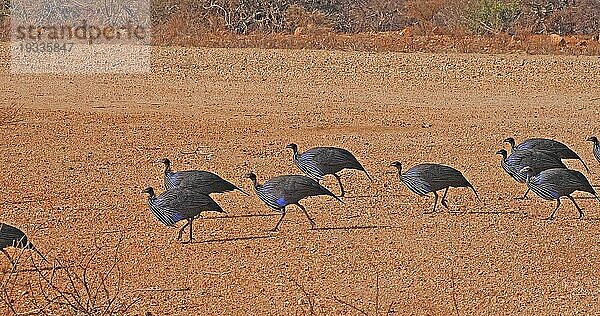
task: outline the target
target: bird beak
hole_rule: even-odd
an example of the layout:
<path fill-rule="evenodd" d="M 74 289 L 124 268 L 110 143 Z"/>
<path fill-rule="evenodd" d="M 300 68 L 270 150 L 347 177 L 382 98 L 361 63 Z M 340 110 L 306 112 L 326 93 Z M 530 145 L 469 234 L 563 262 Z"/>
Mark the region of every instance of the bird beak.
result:
<path fill-rule="evenodd" d="M 592 137 L 587 137 L 586 141 L 593 141 Z"/>

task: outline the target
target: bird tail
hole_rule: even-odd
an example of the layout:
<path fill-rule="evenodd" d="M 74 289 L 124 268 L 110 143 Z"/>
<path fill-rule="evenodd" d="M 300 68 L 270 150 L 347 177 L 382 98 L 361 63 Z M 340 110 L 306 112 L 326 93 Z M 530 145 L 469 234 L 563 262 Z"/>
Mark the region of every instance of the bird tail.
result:
<path fill-rule="evenodd" d="M 482 201 L 480 198 L 478 193 L 474 187 L 469 183 L 469 186 L 473 191 L 476 196 L 476 197 L 479 202 L 483 202 Z"/>
<path fill-rule="evenodd" d="M 340 202 L 340 203 L 345 204 L 340 198 L 341 197 L 339 197 L 329 190 L 323 186 L 321 186 L 323 190 L 324 190 L 326 194 L 333 197 Z"/>
<path fill-rule="evenodd" d="M 247 196 L 249 196 L 251 195 L 238 187 L 235 188 L 242 193 Z"/>
<path fill-rule="evenodd" d="M 583 160 L 584 159 L 579 158 L 579 162 L 580 160 L 583 165 L 587 173 L 590 174 L 590 171 L 588 167 Z"/>
<path fill-rule="evenodd" d="M 344 204 L 345 204 L 339 197 L 334 194 L 332 196 L 341 203 Z"/>
<path fill-rule="evenodd" d="M 45 262 L 49 264 L 51 263 L 46 259 L 46 258 L 35 246 L 31 245 L 31 249 L 39 255 L 43 260 Z"/>
<path fill-rule="evenodd" d="M 363 170 L 366 175 L 371 182 L 373 182 L 373 180 L 366 170 L 363 168 Z"/>

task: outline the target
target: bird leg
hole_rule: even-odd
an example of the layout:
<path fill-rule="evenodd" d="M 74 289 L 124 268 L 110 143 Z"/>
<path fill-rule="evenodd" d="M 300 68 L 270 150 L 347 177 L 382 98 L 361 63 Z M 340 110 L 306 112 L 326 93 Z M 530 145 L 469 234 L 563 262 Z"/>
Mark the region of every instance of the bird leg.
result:
<path fill-rule="evenodd" d="M 583 210 L 578 205 L 574 199 L 574 198 L 569 195 L 566 196 L 573 202 L 573 203 L 577 209 L 579 213 L 578 219 L 579 219 L 583 218 L 584 214 Z"/>
<path fill-rule="evenodd" d="M 188 218 L 189 226 L 189 238 L 188 243 L 190 243 L 194 240 L 196 240 L 193 237 L 193 222 L 194 218 L 190 218 L 189 220 Z"/>
<path fill-rule="evenodd" d="M 557 199 L 557 204 L 555 208 L 551 214 L 548 218 L 545 219 L 547 220 L 553 220 L 554 218 L 555 213 L 559 207 L 561 203 L 560 200 L 560 198 Z"/>
<path fill-rule="evenodd" d="M 431 212 L 425 212 L 425 214 L 430 214 L 435 213 L 436 209 L 436 207 L 438 199 L 438 195 L 436 191 L 432 192 L 434 193 L 434 197 L 435 197 L 433 209 Z"/>
<path fill-rule="evenodd" d="M 5 249 L 1 249 L 1 250 L 6 256 L 9 260 L 11 264 L 13 267 L 14 269 L 15 267 L 15 263 L 11 256 L 9 254 Z"/>
<path fill-rule="evenodd" d="M 279 220 L 274 228 L 269 231 L 276 232 L 278 231 L 281 224 L 286 214 L 285 207 L 282 211 L 282 214 Z"/>
<path fill-rule="evenodd" d="M 183 226 L 181 228 L 178 233 L 177 241 L 181 241 L 184 229 L 188 226 L 190 225 L 190 220 L 188 219 L 187 223 Z"/>
<path fill-rule="evenodd" d="M 296 205 L 303 210 L 309 221 L 311 225 L 311 229 L 315 229 L 316 225 L 316 224 L 312 218 L 309 215 L 307 211 L 304 206 L 300 205 L 302 204 L 297 203 Z"/>
<path fill-rule="evenodd" d="M 345 193 L 341 180 L 340 176 L 334 173 L 333 175 L 337 180 L 339 184 L 341 192 L 341 193 L 339 197 L 344 197 Z"/>
<path fill-rule="evenodd" d="M 449 206 L 448 208 L 446 197 L 449 187 L 447 187 L 444 192 L 443 196 L 441 200 L 441 204 L 447 209 L 449 209 Z"/>
<path fill-rule="evenodd" d="M 530 189 L 529 187 L 528 187 L 525 193 L 522 197 L 515 197 L 515 199 L 519 199 L 519 200 L 523 199 L 523 200 L 527 198 L 527 194 L 529 193 Z"/>

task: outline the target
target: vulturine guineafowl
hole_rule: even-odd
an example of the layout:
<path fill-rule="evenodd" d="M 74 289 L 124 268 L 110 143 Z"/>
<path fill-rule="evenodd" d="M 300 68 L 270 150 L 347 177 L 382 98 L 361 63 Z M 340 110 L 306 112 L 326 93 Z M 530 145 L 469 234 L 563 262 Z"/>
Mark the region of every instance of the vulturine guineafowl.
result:
<path fill-rule="evenodd" d="M 448 208 L 446 198 L 449 187 L 468 187 L 472 189 L 478 200 L 480 200 L 477 192 L 474 188 L 459 171 L 451 167 L 443 165 L 427 163 L 414 166 L 402 174 L 402 164 L 396 160 L 391 166 L 396 167 L 401 181 L 411 190 L 415 193 L 421 196 L 425 196 L 429 193 L 433 192 L 435 199 L 432 213 L 436 211 L 436 207 L 438 199 L 437 191 L 445 189 L 441 202 L 444 207 Z"/>
<path fill-rule="evenodd" d="M 354 155 L 345 149 L 333 147 L 316 147 L 309 149 L 302 153 L 298 153 L 298 146 L 293 143 L 285 147 L 293 150 L 293 161 L 298 168 L 308 176 L 320 182 L 325 175 L 333 175 L 339 184 L 341 192 L 340 197 L 344 197 L 345 193 L 340 177 L 337 173 L 345 169 L 353 169 L 363 171 L 371 182 L 372 179 L 365 169 L 358 161 Z"/>
<path fill-rule="evenodd" d="M 153 187 L 148 187 L 141 192 L 149 194 L 147 202 L 150 210 L 157 219 L 166 226 L 174 227 L 177 222 L 183 220 L 187 220 L 187 222 L 179 231 L 177 240 L 181 240 L 184 229 L 189 226 L 189 242 L 193 241 L 193 220 L 199 217 L 200 213 L 206 211 L 211 211 L 224 213 L 221 207 L 208 195 L 190 188 L 178 187 L 165 191 L 156 197 Z"/>
<path fill-rule="evenodd" d="M 165 189 L 168 190 L 179 186 L 191 188 L 198 192 L 203 193 L 208 195 L 214 193 L 222 193 L 230 191 L 237 190 L 246 195 L 250 195 L 231 183 L 223 179 L 219 176 L 211 172 L 196 170 L 190 170 L 174 172 L 171 169 L 171 163 L 169 159 L 165 158 L 161 160 L 165 166 L 164 175 Z"/>
<path fill-rule="evenodd" d="M 599 163 L 600 161 L 600 143 L 596 136 L 592 136 L 587 138 L 587 141 L 591 141 L 593 144 L 593 146 L 592 151 L 595 158 Z"/>
<path fill-rule="evenodd" d="M 550 152 L 534 150 L 521 150 L 513 151 L 509 156 L 505 149 L 501 149 L 495 153 L 502 155 L 501 164 L 503 170 L 511 176 L 515 180 L 520 183 L 526 183 L 527 175 L 521 172 L 522 168 L 529 166 L 533 169 L 535 174 L 539 173 L 541 171 L 554 168 L 567 168 L 559 157 Z M 528 187 L 525 193 L 521 199 L 525 199 L 530 189 Z"/>
<path fill-rule="evenodd" d="M 509 143 L 511 147 L 511 152 L 520 150 L 531 149 L 541 151 L 545 151 L 553 153 L 561 159 L 575 159 L 580 161 L 583 165 L 587 173 L 589 173 L 589 169 L 581 157 L 566 145 L 558 141 L 552 139 L 540 138 L 534 138 L 525 140 L 521 143 L 516 146 L 515 138 L 509 137 L 504 140 L 505 143 Z"/>
<path fill-rule="evenodd" d="M 557 205 L 551 214 L 547 219 L 552 220 L 561 203 L 559 198 L 566 196 L 573 202 L 579 213 L 578 218 L 582 218 L 585 214 L 571 195 L 574 191 L 581 191 L 590 193 L 600 201 L 595 191 L 585 176 L 580 171 L 559 168 L 549 169 L 542 171 L 536 175 L 531 167 L 524 167 L 521 172 L 527 174 L 527 185 L 532 191 L 542 198 L 548 200 L 557 200 Z"/>
<path fill-rule="evenodd" d="M 0 249 L 7 257 L 13 266 L 13 268 L 16 263 L 5 249 L 9 247 L 13 247 L 21 249 L 28 249 L 32 250 L 38 254 L 44 261 L 48 262 L 44 256 L 28 239 L 24 232 L 17 228 L 8 224 L 0 223 Z"/>
<path fill-rule="evenodd" d="M 305 207 L 300 204 L 299 201 L 310 196 L 327 195 L 331 196 L 343 203 L 337 196 L 314 180 L 308 177 L 300 175 L 286 175 L 275 177 L 261 184 L 257 180 L 255 173 L 249 173 L 244 176 L 250 179 L 253 183 L 254 190 L 259 198 L 268 206 L 275 211 L 282 214 L 276 225 L 272 230 L 273 232 L 278 230 L 286 214 L 286 207 L 289 205 L 296 205 L 305 213 L 313 229 L 317 226 L 314 221 L 309 215 Z"/>

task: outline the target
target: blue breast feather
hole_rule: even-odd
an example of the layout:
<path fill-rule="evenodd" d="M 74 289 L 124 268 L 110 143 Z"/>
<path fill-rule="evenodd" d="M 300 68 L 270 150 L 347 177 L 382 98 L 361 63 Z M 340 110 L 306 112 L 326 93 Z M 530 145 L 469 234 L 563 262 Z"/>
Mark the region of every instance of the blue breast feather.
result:
<path fill-rule="evenodd" d="M 287 206 L 285 205 L 287 204 L 284 198 L 279 198 L 276 201 L 277 205 L 279 205 L 281 207 Z"/>

